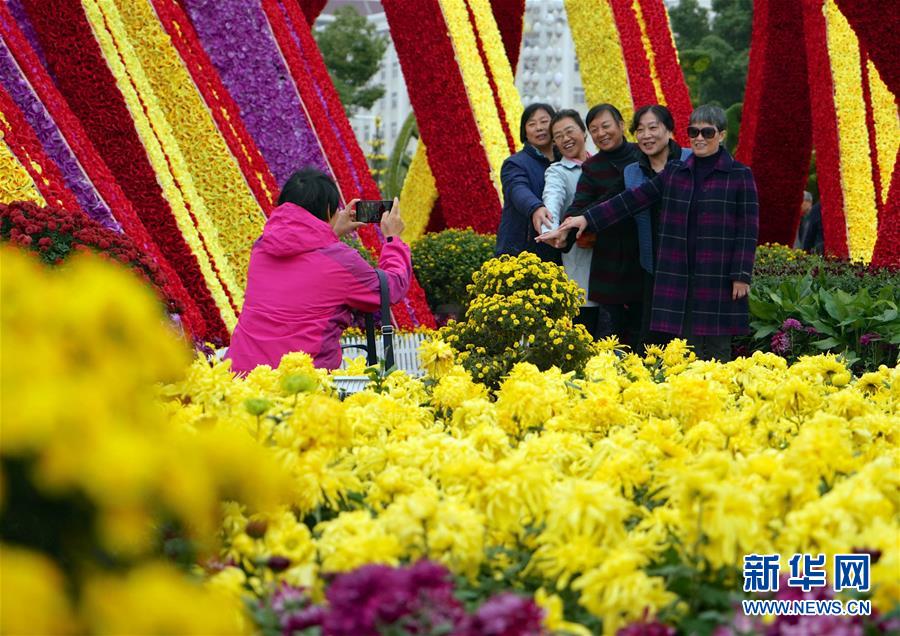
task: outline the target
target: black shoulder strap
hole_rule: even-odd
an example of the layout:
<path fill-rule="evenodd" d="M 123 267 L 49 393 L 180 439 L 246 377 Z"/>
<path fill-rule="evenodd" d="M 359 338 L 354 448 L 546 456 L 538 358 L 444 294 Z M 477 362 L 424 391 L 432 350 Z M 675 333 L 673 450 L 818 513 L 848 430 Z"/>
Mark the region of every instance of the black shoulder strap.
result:
<path fill-rule="evenodd" d="M 388 369 L 394 366 L 395 362 L 393 348 L 393 327 L 391 321 L 389 287 L 387 276 L 383 270 L 375 268 L 376 273 L 378 276 L 380 285 L 382 334 L 384 352 L 385 368 Z"/>
<path fill-rule="evenodd" d="M 374 317 L 372 313 L 365 313 L 364 318 L 366 334 L 366 348 L 367 366 L 372 366 L 377 365 L 378 359 L 377 355 L 376 340 L 374 321 Z"/>

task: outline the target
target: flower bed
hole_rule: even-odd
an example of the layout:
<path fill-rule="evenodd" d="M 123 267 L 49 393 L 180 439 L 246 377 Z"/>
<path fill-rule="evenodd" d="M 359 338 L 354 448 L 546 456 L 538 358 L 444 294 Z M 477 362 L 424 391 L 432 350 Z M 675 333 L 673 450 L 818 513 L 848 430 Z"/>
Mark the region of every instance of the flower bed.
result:
<path fill-rule="evenodd" d="M 828 617 L 830 629 L 887 630 L 900 593 L 896 540 L 900 527 L 898 444 L 900 369 L 884 367 L 857 377 L 835 356 L 803 357 L 794 364 L 762 352 L 727 364 L 697 361 L 680 340 L 641 357 L 606 351 L 593 356 L 580 372 L 540 371 L 530 363 L 516 364 L 495 390 L 477 382 L 452 356 L 425 355 L 429 375 L 420 381 L 399 373 L 375 379 L 368 390 L 339 400 L 328 374 L 315 370 L 306 354 L 286 355 L 278 369 L 259 367 L 244 378 L 234 378 L 226 364 L 199 358 L 186 368 L 188 350 L 149 315 L 149 294 L 104 265 L 80 259 L 53 274 L 7 249 L 3 254 L 3 390 L 4 425 L 0 431 L 4 508 L 0 529 L 4 577 L 0 631 L 234 633 L 242 631 L 337 634 L 440 633 L 432 619 L 449 620 L 458 634 L 588 634 L 740 631 L 749 621 L 734 609 L 743 597 L 740 568 L 745 553 L 778 553 L 784 573 L 791 554 L 866 552 L 872 560 L 870 597 L 877 613 L 868 619 Z M 825 619 L 804 618 L 796 625 L 782 619 L 768 626 L 769 633 L 822 633 Z M 160 546 L 184 566 L 164 563 Z M 242 597 L 252 611 L 239 612 Z"/>
<path fill-rule="evenodd" d="M 778 245 L 762 245 L 758 250 L 750 301 L 752 336 L 739 345 L 739 349 L 755 349 L 774 352 L 795 362 L 800 356 L 826 351 L 842 354 L 855 370 L 875 370 L 882 364 L 897 364 L 900 341 L 900 269 L 884 267 L 876 267 L 834 258 L 825 258 Z"/>
<path fill-rule="evenodd" d="M 30 202 L 19 201 L 8 204 L 0 203 L 0 239 L 34 250 L 46 264 L 61 264 L 71 253 L 86 250 L 94 250 L 129 267 L 153 286 L 166 303 L 169 313 L 180 313 L 183 308 L 177 297 L 171 293 L 166 276 L 149 256 L 138 249 L 127 235 L 109 229 L 79 211 L 72 212 L 55 207 L 40 207 Z"/>

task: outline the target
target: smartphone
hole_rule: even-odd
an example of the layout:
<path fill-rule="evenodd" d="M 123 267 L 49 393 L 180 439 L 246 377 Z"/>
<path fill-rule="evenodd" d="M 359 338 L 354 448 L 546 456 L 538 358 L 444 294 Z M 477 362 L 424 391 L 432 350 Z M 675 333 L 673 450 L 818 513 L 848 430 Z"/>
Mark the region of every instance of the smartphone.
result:
<path fill-rule="evenodd" d="M 361 200 L 356 203 L 356 221 L 368 223 L 380 223 L 383 215 L 392 208 L 393 201 L 389 200 Z"/>

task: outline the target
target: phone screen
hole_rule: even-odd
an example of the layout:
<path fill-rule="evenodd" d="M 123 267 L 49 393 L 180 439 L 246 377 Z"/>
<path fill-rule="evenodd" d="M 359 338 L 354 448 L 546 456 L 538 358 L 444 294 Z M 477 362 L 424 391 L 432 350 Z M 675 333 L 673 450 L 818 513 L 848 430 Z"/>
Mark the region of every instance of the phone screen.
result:
<path fill-rule="evenodd" d="M 380 223 L 384 213 L 391 209 L 393 202 L 388 200 L 359 200 L 356 205 L 356 221 L 368 223 Z"/>

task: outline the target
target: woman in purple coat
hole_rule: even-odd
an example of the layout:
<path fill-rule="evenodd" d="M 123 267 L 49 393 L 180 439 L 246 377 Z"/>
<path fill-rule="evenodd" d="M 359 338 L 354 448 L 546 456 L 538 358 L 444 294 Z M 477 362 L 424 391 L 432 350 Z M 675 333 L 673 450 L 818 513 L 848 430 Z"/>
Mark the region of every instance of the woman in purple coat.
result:
<path fill-rule="evenodd" d="M 588 209 L 583 216 L 570 217 L 556 230 L 540 235 L 536 240 L 557 244 L 575 229 L 578 235 L 587 230 L 598 231 L 656 204 L 660 203 L 660 231 L 656 257 L 657 266 L 652 299 L 651 329 L 687 339 L 701 359 L 731 360 L 731 337 L 749 332 L 748 298 L 758 233 L 758 203 L 755 183 L 750 169 L 734 159 L 722 144 L 725 137 L 726 115 L 720 107 L 700 106 L 691 114 L 688 130 L 693 156 L 670 162 L 662 172 L 640 186 Z"/>

